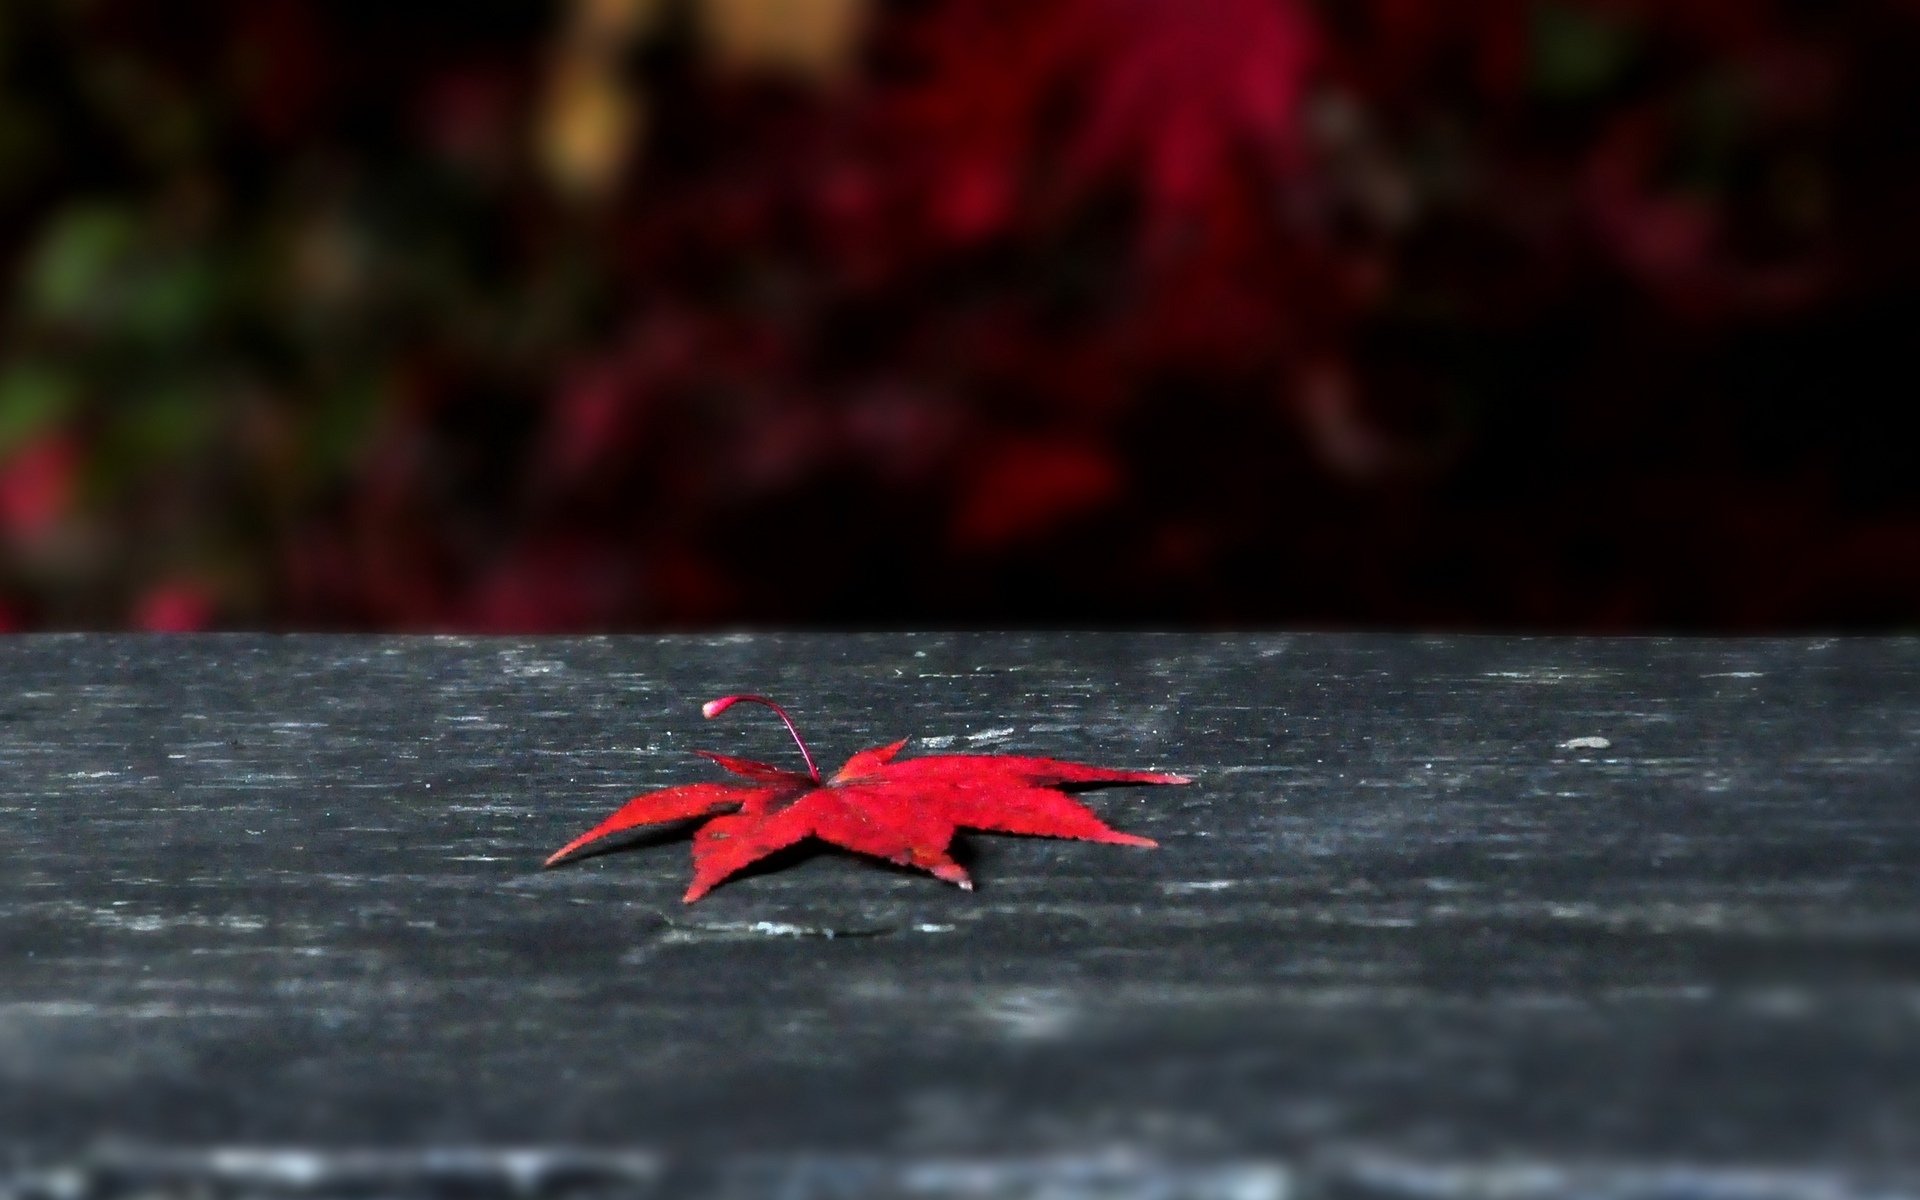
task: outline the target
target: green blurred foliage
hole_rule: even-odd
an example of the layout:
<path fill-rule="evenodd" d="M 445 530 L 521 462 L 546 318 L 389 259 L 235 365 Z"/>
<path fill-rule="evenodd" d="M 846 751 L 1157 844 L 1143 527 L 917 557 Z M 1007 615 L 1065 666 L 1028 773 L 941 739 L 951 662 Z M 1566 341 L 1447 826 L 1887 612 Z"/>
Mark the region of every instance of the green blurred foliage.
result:
<path fill-rule="evenodd" d="M 1581 99 L 1594 96 L 1616 83 L 1632 64 L 1637 42 L 1634 30 L 1623 17 L 1566 3 L 1543 3 L 1532 8 L 1530 58 L 1533 86 L 1544 96 L 1559 99 Z"/>

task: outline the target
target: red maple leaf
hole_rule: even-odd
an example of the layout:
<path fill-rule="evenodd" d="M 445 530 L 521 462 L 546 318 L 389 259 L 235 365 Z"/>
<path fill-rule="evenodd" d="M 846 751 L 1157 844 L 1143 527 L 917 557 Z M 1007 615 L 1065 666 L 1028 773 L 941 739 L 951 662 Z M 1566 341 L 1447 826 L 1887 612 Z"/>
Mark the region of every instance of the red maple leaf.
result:
<path fill-rule="evenodd" d="M 695 752 L 753 783 L 695 783 L 639 795 L 546 859 L 549 867 L 608 836 L 640 826 L 711 816 L 694 838 L 694 878 L 683 899 L 689 904 L 735 873 L 766 857 L 811 837 L 852 851 L 919 868 L 970 891 L 971 877 L 948 853 L 948 846 L 960 827 L 1150 847 L 1156 842 L 1114 830 L 1084 806 L 1055 788 L 1126 784 L 1183 784 L 1190 780 L 1171 774 L 1114 770 L 1037 757 L 997 755 L 937 755 L 894 762 L 905 740 L 857 753 L 825 781 L 784 709 L 762 696 L 730 696 L 707 703 L 701 711 L 710 719 L 739 701 L 770 707 L 787 726 L 807 763 L 806 775 L 707 751 Z"/>

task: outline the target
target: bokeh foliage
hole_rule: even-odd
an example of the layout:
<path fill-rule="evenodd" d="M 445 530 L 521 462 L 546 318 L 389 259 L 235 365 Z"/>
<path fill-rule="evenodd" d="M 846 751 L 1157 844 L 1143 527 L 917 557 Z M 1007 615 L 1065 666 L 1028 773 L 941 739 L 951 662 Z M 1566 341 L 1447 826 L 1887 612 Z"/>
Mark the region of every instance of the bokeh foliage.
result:
<path fill-rule="evenodd" d="M 1779 0 L 1469 0 L 1195 0 L 584 0 L 415 7 L 315 0 L 26 0 L 0 13 L 0 623 L 18 627 L 636 628 L 724 623 L 1404 622 L 1610 628 L 1910 623 L 1920 600 L 1920 519 L 1903 318 L 1915 280 L 1920 9 L 1905 0 L 1826 6 Z"/>

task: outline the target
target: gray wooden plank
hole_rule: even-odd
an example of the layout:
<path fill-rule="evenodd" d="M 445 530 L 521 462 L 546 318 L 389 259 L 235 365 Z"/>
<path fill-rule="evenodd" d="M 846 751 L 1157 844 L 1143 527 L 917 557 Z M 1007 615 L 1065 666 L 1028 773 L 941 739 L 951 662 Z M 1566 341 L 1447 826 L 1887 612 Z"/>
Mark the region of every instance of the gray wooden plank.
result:
<path fill-rule="evenodd" d="M 1920 1192 L 1920 830 L 1913 819 L 1920 641 L 1739 641 L 1030 633 L 548 639 L 38 636 L 0 640 L 0 838 L 0 1135 L 21 1182 L 64 1169 L 105 1192 L 196 1173 L 264 1193 L 296 1186 L 234 1147 L 278 1147 L 329 1180 L 486 1175 L 512 1186 L 690 1189 L 720 1183 L 876 1194 L 873 1172 L 921 1171 L 922 1195 L 1017 1193 L 1026 1178 L 1099 1180 L 1101 1170 L 1186 1170 L 1187 1193 L 1301 1185 L 1366 1194 L 1470 1194 L 1506 1163 L 1508 1191 L 1542 1180 L 1626 1195 Z M 787 701 L 822 760 L 908 734 L 923 748 L 1034 753 L 1196 775 L 1196 787 L 1091 792 L 1091 805 L 1161 850 L 969 836 L 975 894 L 833 853 L 739 880 L 688 908 L 686 843 L 648 844 L 543 873 L 543 855 L 636 791 L 711 774 L 692 746 L 785 762 L 794 752 L 779 725 L 748 709 L 702 723 L 700 701 L 747 689 Z"/>

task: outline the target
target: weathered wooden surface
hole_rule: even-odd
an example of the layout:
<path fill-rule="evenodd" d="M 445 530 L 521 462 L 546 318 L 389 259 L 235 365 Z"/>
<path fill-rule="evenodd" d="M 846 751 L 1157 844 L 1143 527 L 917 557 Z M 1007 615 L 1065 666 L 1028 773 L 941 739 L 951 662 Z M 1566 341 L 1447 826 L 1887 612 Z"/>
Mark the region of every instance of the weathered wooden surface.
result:
<path fill-rule="evenodd" d="M 0 641 L 0 1196 L 385 1193 L 1182 1196 L 1561 1194 L 1746 1196 L 1920 1194 L 1920 643 L 1031 634 L 493 640 L 467 639 L 32 637 Z M 704 724 L 699 701 L 742 689 L 788 700 L 822 760 L 907 733 L 952 749 L 1035 753 L 1195 774 L 1197 787 L 1092 792 L 1092 806 L 1161 850 L 975 836 L 964 843 L 978 893 L 830 853 L 737 881 L 684 908 L 685 841 L 648 845 L 542 873 L 541 857 L 633 792 L 707 774 L 695 745 L 784 762 L 793 752 L 779 725 L 750 709 Z"/>

